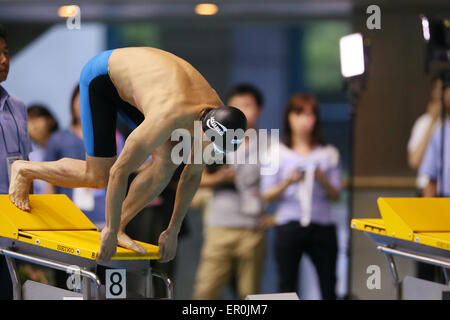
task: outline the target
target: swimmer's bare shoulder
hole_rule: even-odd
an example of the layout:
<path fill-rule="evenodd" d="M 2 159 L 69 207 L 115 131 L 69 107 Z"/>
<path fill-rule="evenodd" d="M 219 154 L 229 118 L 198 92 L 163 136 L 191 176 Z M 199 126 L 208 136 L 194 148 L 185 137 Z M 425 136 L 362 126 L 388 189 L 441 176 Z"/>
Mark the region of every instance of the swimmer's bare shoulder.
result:
<path fill-rule="evenodd" d="M 145 116 L 161 110 L 180 117 L 196 114 L 206 106 L 215 107 L 224 106 L 216 92 L 204 78 L 193 66 L 183 59 L 169 52 L 155 48 L 147 47 L 130 47 L 113 50 L 109 62 L 109 74 L 122 99 L 139 109 Z"/>

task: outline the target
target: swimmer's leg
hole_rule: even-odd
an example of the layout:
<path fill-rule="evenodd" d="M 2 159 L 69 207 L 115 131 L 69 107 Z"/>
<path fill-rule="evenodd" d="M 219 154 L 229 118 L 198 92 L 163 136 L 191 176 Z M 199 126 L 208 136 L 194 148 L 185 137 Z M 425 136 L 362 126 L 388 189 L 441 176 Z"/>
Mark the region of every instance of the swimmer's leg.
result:
<path fill-rule="evenodd" d="M 86 187 L 93 188 L 106 188 L 110 169 L 117 157 L 101 158 L 103 157 L 93 157 L 86 155 L 86 161 L 69 158 L 64 158 L 57 161 L 45 162 L 34 162 L 18 160 L 14 162 L 11 168 L 11 181 L 9 189 L 9 196 L 12 202 L 19 208 L 26 211 L 30 211 L 29 200 L 29 192 L 31 184 L 34 179 L 38 179 L 43 180 L 53 185 L 68 188 Z"/>
<path fill-rule="evenodd" d="M 168 142 L 156 149 L 152 156 L 152 162 L 143 170 L 138 174 L 131 184 L 127 196 L 123 202 L 122 209 L 121 220 L 118 235 L 119 245 L 144 254 L 146 249 L 139 245 L 124 233 L 127 225 L 144 207 L 161 193 L 170 181 L 178 165 L 174 164 L 170 158 L 171 148 L 172 144 Z"/>

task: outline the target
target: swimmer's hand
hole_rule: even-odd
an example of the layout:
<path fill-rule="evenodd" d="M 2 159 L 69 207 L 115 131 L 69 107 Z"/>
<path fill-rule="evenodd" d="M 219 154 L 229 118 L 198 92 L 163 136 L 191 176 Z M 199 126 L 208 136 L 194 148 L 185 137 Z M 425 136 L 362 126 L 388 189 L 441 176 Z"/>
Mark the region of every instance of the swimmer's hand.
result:
<path fill-rule="evenodd" d="M 178 234 L 179 233 L 170 229 L 167 229 L 163 232 L 162 232 L 159 238 L 159 252 L 160 262 L 168 262 L 175 258 L 177 248 Z"/>
<path fill-rule="evenodd" d="M 108 262 L 111 258 L 115 255 L 118 242 L 118 240 L 117 233 L 113 231 L 107 227 L 106 227 L 102 230 L 101 235 L 101 241 L 100 250 L 97 258 L 97 262 L 102 263 Z"/>

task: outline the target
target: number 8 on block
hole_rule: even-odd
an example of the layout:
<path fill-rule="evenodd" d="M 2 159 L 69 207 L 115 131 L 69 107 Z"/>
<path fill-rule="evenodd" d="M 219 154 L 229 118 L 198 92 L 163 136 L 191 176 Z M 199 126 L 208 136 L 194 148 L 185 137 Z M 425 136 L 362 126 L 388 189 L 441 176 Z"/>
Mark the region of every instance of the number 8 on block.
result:
<path fill-rule="evenodd" d="M 106 272 L 106 299 L 126 299 L 126 269 L 107 269 Z"/>

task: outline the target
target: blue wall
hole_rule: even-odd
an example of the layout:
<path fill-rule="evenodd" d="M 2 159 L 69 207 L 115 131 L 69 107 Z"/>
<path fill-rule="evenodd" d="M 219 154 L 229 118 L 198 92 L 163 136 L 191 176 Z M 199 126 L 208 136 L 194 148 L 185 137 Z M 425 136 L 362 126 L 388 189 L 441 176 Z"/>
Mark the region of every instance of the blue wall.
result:
<path fill-rule="evenodd" d="M 70 100 L 72 91 L 79 80 L 81 70 L 84 65 L 91 57 L 105 49 L 106 27 L 101 24 L 81 24 L 81 29 L 68 30 L 65 24 L 56 24 L 11 58 L 9 78 L 2 84 L 8 91 L 23 100 L 27 106 L 33 103 L 41 103 L 48 106 L 57 118 L 61 127 L 67 127 L 70 123 Z"/>

